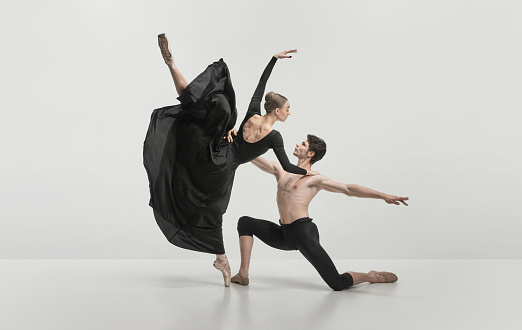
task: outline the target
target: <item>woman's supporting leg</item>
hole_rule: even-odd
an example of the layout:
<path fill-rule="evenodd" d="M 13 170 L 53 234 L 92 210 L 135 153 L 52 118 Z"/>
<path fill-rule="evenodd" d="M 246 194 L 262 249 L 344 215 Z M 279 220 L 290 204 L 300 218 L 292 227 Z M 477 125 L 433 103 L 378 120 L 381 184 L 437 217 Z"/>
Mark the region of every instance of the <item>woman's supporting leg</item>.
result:
<path fill-rule="evenodd" d="M 216 255 L 216 259 L 213 264 L 213 266 L 217 269 L 222 272 L 224 280 L 225 287 L 229 287 L 230 286 L 231 278 L 231 271 L 226 254 L 221 254 L 223 255 Z"/>
<path fill-rule="evenodd" d="M 174 62 L 171 50 L 169 44 L 168 40 L 165 34 L 159 34 L 158 37 L 158 43 L 164 60 L 168 67 L 174 82 L 178 95 L 182 95 L 181 94 L 188 84 L 184 77 L 178 69 Z"/>

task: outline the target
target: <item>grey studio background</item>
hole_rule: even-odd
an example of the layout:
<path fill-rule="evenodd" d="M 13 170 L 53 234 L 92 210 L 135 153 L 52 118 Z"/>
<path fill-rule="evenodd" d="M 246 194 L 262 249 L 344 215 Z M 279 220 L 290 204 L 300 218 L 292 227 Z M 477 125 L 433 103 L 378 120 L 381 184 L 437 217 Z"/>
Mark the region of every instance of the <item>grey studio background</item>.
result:
<path fill-rule="evenodd" d="M 520 191 L 521 184 L 520 121 L 522 4 L 515 1 L 238 1 L 37 1 L 2 3 L 0 13 L 2 49 L 1 84 L 0 258 L 214 258 L 169 245 L 157 226 L 148 203 L 148 182 L 142 163 L 142 145 L 152 109 L 176 103 L 174 86 L 157 45 L 156 35 L 165 31 L 170 40 L 177 65 L 189 81 L 210 63 L 222 57 L 228 63 L 237 98 L 239 125 L 262 71 L 272 55 L 286 49 L 299 49 L 292 59 L 278 61 L 267 87 L 288 97 L 293 108 L 288 122 L 274 125 L 282 133 L 290 159 L 293 146 L 311 132 L 325 139 L 329 146 L 325 158 L 313 167 L 337 181 L 360 184 L 377 190 L 411 198 L 409 207 L 390 206 L 382 201 L 359 199 L 323 192 L 311 203 L 310 215 L 318 225 L 324 247 L 334 259 L 379 258 L 522 258 Z M 238 169 L 230 205 L 224 217 L 224 236 L 228 257 L 239 258 L 236 223 L 241 214 L 278 221 L 274 179 L 248 163 Z M 301 258 L 300 253 L 275 251 L 257 242 L 253 258 Z M 272 151 L 264 156 L 275 161 Z"/>

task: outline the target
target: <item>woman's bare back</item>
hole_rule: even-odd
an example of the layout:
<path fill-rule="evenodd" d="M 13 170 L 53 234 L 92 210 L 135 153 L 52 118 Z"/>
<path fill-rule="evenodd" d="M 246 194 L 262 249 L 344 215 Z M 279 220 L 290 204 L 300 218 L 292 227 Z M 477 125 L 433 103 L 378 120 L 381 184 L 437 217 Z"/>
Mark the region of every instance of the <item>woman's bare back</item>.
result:
<path fill-rule="evenodd" d="M 273 130 L 272 126 L 264 122 L 263 117 L 259 115 L 255 115 L 250 118 L 245 123 L 243 127 L 243 138 L 246 142 L 251 143 L 255 143 L 261 140 L 266 136 Z"/>

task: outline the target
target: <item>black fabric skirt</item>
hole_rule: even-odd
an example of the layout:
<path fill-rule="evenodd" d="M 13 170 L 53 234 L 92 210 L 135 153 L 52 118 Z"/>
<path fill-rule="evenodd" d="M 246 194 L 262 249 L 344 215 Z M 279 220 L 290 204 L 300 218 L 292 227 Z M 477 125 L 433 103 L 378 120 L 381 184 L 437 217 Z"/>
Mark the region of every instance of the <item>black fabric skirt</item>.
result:
<path fill-rule="evenodd" d="M 227 66 L 221 59 L 206 67 L 208 68 L 189 84 L 178 98 L 181 104 L 161 108 L 153 111 L 144 144 L 143 157 L 148 177 L 151 197 L 149 205 L 152 207 L 156 221 L 169 242 L 179 247 L 191 250 L 215 254 L 225 254 L 222 231 L 222 216 L 225 212 L 229 202 L 235 171 L 237 167 L 232 150 L 232 144 L 223 139 L 224 134 L 234 127 L 237 117 L 235 96 Z"/>

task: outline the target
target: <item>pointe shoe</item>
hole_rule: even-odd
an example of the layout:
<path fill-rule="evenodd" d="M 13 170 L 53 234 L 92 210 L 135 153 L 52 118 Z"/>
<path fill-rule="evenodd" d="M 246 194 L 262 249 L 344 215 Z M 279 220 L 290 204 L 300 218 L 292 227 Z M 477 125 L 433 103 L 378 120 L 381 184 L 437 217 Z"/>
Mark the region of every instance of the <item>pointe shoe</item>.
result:
<path fill-rule="evenodd" d="M 223 265 L 217 260 L 214 261 L 213 266 L 220 271 L 221 271 L 224 279 L 224 283 L 225 287 L 230 287 L 231 277 L 230 271 L 228 271 L 226 266 L 228 266 L 228 260 L 225 259 L 227 264 Z"/>
<path fill-rule="evenodd" d="M 243 277 L 238 274 L 231 278 L 231 282 L 233 283 L 237 283 L 237 284 L 245 286 L 249 285 L 249 279 L 248 277 L 246 278 Z"/>
<path fill-rule="evenodd" d="M 385 281 L 383 282 L 378 282 L 381 283 L 393 283 L 397 281 L 398 279 L 398 278 L 395 274 L 390 272 L 385 272 L 371 271 L 368 273 L 374 273 L 383 277 L 384 277 Z"/>
<path fill-rule="evenodd" d="M 158 35 L 158 42 L 161 52 L 162 56 L 164 60 L 167 65 L 172 65 L 174 64 L 173 59 L 172 52 L 171 52 L 169 43 L 165 33 L 163 33 Z"/>

